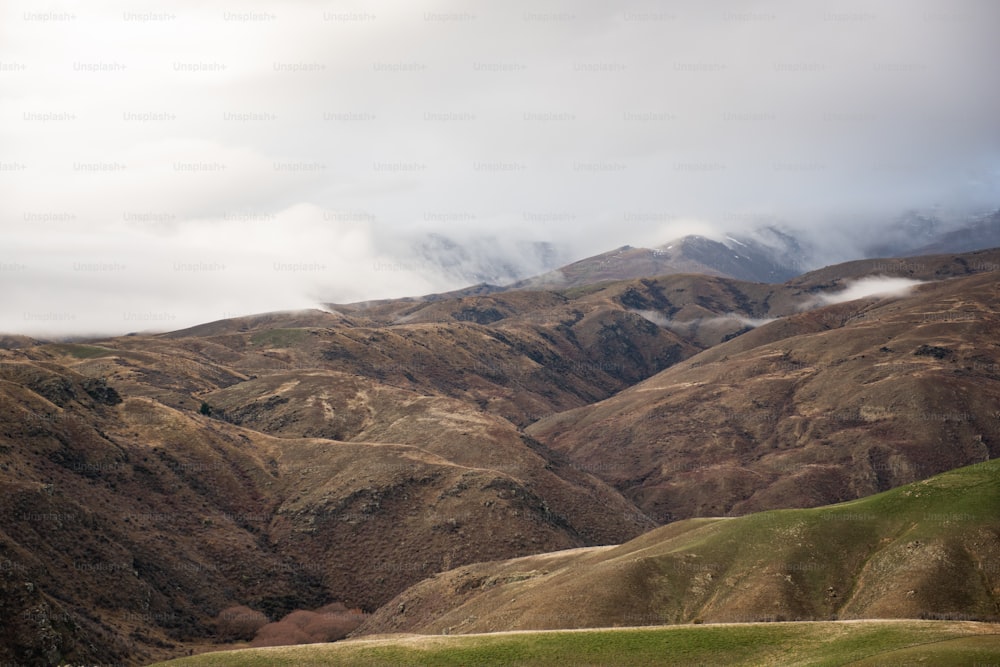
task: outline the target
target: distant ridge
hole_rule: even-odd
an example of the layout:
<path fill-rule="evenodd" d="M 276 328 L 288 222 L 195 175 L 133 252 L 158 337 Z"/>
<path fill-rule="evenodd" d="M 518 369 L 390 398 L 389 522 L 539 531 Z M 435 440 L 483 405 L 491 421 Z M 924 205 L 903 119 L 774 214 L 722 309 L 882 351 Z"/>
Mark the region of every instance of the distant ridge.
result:
<path fill-rule="evenodd" d="M 798 242 L 789 235 L 769 227 L 765 232 L 771 244 L 746 236 L 727 235 L 723 240 L 715 240 L 696 235 L 685 236 L 654 248 L 636 248 L 627 246 L 578 261 L 541 275 L 514 283 L 509 289 L 566 288 L 601 282 L 682 273 L 689 273 L 732 278 L 749 282 L 782 283 L 800 274 L 803 270 L 804 254 Z"/>

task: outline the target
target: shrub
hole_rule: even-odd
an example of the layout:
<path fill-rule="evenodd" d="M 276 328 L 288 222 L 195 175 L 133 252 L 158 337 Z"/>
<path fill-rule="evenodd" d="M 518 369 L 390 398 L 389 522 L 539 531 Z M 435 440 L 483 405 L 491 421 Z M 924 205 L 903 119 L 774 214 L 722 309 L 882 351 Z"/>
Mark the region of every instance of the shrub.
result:
<path fill-rule="evenodd" d="M 260 629 L 268 624 L 268 617 L 262 613 L 244 605 L 237 605 L 225 609 L 216 616 L 214 623 L 219 638 L 224 641 L 230 641 L 249 640 L 253 639 Z"/>
<path fill-rule="evenodd" d="M 253 640 L 251 645 L 255 647 L 331 642 L 342 639 L 359 626 L 367 616 L 359 609 L 349 610 L 343 603 L 336 602 L 313 611 L 305 610 L 297 610 L 290 613 L 277 622 L 270 623 L 260 628 Z"/>
<path fill-rule="evenodd" d="M 280 621 L 267 624 L 260 629 L 250 645 L 254 647 L 280 646 L 313 643 L 307 634 L 293 624 Z"/>

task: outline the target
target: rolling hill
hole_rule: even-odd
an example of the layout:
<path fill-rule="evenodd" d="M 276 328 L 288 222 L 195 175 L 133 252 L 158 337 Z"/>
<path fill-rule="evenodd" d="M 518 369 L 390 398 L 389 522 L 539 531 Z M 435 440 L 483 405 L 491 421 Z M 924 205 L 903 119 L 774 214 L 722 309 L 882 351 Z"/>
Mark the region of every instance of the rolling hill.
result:
<path fill-rule="evenodd" d="M 268 435 L 141 396 L 121 396 L 113 387 L 50 362 L 0 361 L 0 474 L 5 492 L 0 499 L 0 584 L 5 622 L 0 639 L 0 657 L 18 663 L 147 661 L 213 636 L 212 617 L 233 604 L 246 604 L 275 619 L 297 608 L 313 608 L 334 600 L 372 610 L 415 581 L 459 563 L 618 540 L 639 534 L 653 525 L 632 505 L 595 477 L 564 464 L 501 420 L 449 399 L 393 394 L 370 403 L 393 408 L 370 419 L 369 429 L 411 444 Z M 86 355 L 91 349 L 72 347 L 67 350 Z"/>
<path fill-rule="evenodd" d="M 956 470 L 855 501 L 811 509 L 769 511 L 738 518 L 687 519 L 656 529 L 618 547 L 593 547 L 462 567 L 430 578 L 404 592 L 370 618 L 356 634 L 408 633 L 439 634 L 673 624 L 905 618 L 1000 621 L 1000 461 L 991 461 Z"/>

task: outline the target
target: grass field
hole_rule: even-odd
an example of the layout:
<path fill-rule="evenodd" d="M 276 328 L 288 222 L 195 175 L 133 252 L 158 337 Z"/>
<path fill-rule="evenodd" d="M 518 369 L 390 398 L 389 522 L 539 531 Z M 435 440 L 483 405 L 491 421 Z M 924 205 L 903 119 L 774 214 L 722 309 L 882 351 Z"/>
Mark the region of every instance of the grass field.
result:
<path fill-rule="evenodd" d="M 343 665 L 370 667 L 412 665 L 442 666 L 503 665 L 574 666 L 597 665 L 647 666 L 660 665 L 979 665 L 1000 665 L 1000 625 L 965 622 L 933 621 L 855 621 L 799 623 L 733 624 L 569 631 L 549 631 L 450 636 L 401 635 L 304 646 L 215 652 L 158 664 L 174 667 L 195 667 Z"/>

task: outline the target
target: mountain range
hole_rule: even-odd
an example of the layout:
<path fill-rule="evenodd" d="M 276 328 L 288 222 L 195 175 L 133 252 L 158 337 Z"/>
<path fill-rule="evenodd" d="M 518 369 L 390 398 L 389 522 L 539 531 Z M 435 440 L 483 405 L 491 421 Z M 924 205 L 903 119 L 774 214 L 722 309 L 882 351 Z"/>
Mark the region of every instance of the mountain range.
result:
<path fill-rule="evenodd" d="M 997 457 L 1000 348 L 996 340 L 1000 250 L 849 262 L 774 282 L 678 272 L 615 279 L 624 266 L 667 259 L 637 249 L 607 271 L 565 269 L 562 286 L 539 281 L 518 289 L 473 288 L 455 293 L 230 319 L 173 332 L 55 343 L 7 335 L 0 346 L 0 598 L 0 660 L 16 663 L 143 662 L 218 646 L 217 618 L 224 609 L 243 604 L 271 619 L 337 602 L 375 614 L 362 631 L 497 628 L 524 611 L 503 606 L 473 622 L 450 606 L 521 581 L 541 585 L 545 559 L 567 580 L 629 584 L 617 601 L 539 585 L 535 594 L 608 609 L 572 623 L 629 622 L 623 612 L 671 622 L 733 618 L 758 608 L 769 618 L 863 617 L 886 613 L 876 600 L 884 584 L 860 560 L 904 553 L 910 542 L 928 543 L 920 581 L 959 586 L 957 596 L 891 590 L 894 615 L 949 614 L 988 619 L 997 603 L 992 488 L 979 473 L 938 477 L 929 489 L 954 488 L 958 501 L 903 509 L 897 522 L 822 518 L 848 514 L 874 515 L 922 490 L 920 480 Z M 773 544 L 777 532 L 746 533 L 755 516 L 772 517 L 805 551 L 779 553 L 762 569 L 732 550 L 746 535 Z M 671 261 L 723 262 L 716 244 L 688 238 Z M 749 246 L 733 263 L 777 272 L 778 254 Z M 838 554 L 851 545 L 857 555 L 815 575 L 804 553 Z M 749 598 L 717 597 L 727 576 L 745 581 Z M 920 513 L 969 518 L 934 534 Z M 853 501 L 874 504 L 800 514 L 770 513 Z M 835 541 L 824 525 L 847 528 L 852 545 Z M 833 587 L 838 603 L 822 597 L 836 576 L 853 581 Z M 764 585 L 787 575 L 794 585 L 782 591 Z M 628 586 L 652 595 L 632 604 Z"/>
<path fill-rule="evenodd" d="M 606 280 L 621 280 L 678 273 L 694 273 L 732 278 L 753 282 L 781 282 L 830 263 L 843 261 L 845 253 L 855 258 L 894 258 L 931 254 L 967 252 L 1000 246 L 1000 210 L 959 213 L 934 210 L 910 210 L 874 225 L 846 219 L 843 224 L 852 228 L 850 248 L 833 254 L 825 246 L 829 245 L 828 233 L 808 232 L 785 222 L 763 222 L 744 231 L 717 231 L 708 236 L 688 234 L 648 247 L 626 246 L 571 262 L 567 244 L 525 241 L 505 245 L 492 237 L 472 237 L 460 241 L 441 233 L 428 234 L 397 250 L 404 266 L 417 266 L 442 275 L 455 284 L 476 285 L 479 291 L 523 288 L 560 289 Z"/>

